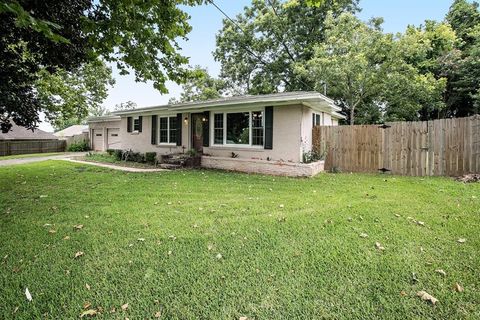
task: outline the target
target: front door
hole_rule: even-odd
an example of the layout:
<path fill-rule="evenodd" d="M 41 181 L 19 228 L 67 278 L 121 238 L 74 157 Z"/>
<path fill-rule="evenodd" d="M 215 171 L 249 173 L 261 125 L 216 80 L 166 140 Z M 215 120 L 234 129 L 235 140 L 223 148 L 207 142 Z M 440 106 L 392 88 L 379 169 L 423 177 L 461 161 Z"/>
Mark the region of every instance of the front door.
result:
<path fill-rule="evenodd" d="M 192 143 L 192 148 L 196 150 L 197 152 L 201 153 L 203 150 L 203 132 L 204 118 L 204 114 L 202 113 L 192 113 L 191 116 L 191 121 Z"/>

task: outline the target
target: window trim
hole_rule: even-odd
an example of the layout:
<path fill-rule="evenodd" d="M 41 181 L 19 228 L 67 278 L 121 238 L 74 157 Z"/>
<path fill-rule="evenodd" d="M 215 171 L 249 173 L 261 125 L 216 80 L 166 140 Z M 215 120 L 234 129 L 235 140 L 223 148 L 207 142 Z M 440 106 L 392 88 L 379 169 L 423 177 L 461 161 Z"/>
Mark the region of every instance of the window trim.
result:
<path fill-rule="evenodd" d="M 322 126 L 324 121 L 324 118 L 323 113 L 312 112 L 312 127 L 318 126 Z M 317 116 L 319 117 L 318 120 L 319 120 L 317 124 Z"/>
<path fill-rule="evenodd" d="M 210 146 L 214 148 L 216 147 L 225 148 L 230 148 L 234 149 L 236 148 L 259 149 L 264 149 L 265 143 L 265 127 L 264 120 L 265 110 L 264 106 L 259 108 L 251 108 L 247 110 L 234 110 L 234 109 L 222 111 L 223 110 L 213 111 L 210 112 L 210 123 L 213 123 L 210 127 Z M 249 144 L 226 144 L 227 136 L 227 114 L 238 113 L 246 113 L 247 111 L 249 114 Z M 252 135 L 252 112 L 262 112 L 263 136 L 263 141 L 262 145 L 252 145 Z M 214 124 L 216 114 L 223 114 L 223 143 L 221 144 L 215 143 L 215 122 Z"/>
<path fill-rule="evenodd" d="M 157 145 L 164 146 L 177 146 L 177 144 L 176 139 L 174 142 L 170 142 L 170 122 L 170 118 L 175 118 L 176 121 L 177 119 L 177 115 L 175 114 L 169 115 L 171 114 L 167 115 L 157 115 L 158 119 L 157 120 L 158 127 L 157 125 L 158 130 L 157 135 L 158 140 Z M 161 131 L 161 127 L 160 124 L 161 118 L 167 118 L 167 139 L 169 142 L 161 142 L 160 135 Z M 176 126 L 175 129 L 176 131 Z"/>
<path fill-rule="evenodd" d="M 140 121 L 139 117 L 141 116 L 132 116 L 132 131 L 129 133 L 139 133 L 139 129 L 135 130 L 135 123 L 136 119 L 138 122 L 139 127 L 140 125 Z"/>

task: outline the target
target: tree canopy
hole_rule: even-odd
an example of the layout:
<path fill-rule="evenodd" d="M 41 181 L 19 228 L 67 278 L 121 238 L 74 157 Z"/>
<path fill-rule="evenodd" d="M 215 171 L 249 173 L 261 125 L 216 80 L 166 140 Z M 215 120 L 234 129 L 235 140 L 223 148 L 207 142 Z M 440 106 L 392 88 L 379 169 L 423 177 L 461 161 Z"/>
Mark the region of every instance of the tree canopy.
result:
<path fill-rule="evenodd" d="M 202 99 L 208 96 L 215 96 L 247 93 L 252 94 L 302 90 L 316 90 L 323 93 L 326 84 L 328 95 L 335 99 L 350 123 L 368 123 L 392 120 L 425 120 L 435 118 L 469 115 L 480 112 L 480 11 L 477 3 L 464 0 L 455 0 L 443 22 L 427 21 L 419 26 L 409 25 L 404 33 L 388 34 L 382 30 L 382 18 L 376 18 L 364 23 L 354 15 L 359 11 L 358 1 L 336 0 L 255 0 L 233 19 L 224 19 L 222 28 L 217 35 L 217 46 L 213 57 L 222 64 L 219 79 L 206 75 L 184 87 L 181 100 Z M 221 90 L 212 84 L 221 81 Z"/>
<path fill-rule="evenodd" d="M 35 87 L 41 70 L 45 70 L 53 74 L 59 69 L 69 72 L 78 72 L 84 65 L 100 58 L 108 62 L 116 63 L 121 73 L 125 74 L 133 70 L 137 81 L 153 81 L 154 87 L 162 92 L 166 92 L 165 82 L 169 80 L 182 83 L 189 79 L 188 59 L 179 53 L 178 39 L 185 39 L 191 28 L 188 22 L 188 16 L 179 6 L 200 4 L 203 0 L 184 0 L 166 1 L 144 0 L 125 1 L 111 0 L 58 0 L 30 1 L 0 0 L 0 60 L 0 126 L 3 132 L 9 130 L 11 121 L 28 128 L 36 128 L 41 111 L 64 118 L 68 113 L 61 115 L 48 109 L 42 102 Z"/>

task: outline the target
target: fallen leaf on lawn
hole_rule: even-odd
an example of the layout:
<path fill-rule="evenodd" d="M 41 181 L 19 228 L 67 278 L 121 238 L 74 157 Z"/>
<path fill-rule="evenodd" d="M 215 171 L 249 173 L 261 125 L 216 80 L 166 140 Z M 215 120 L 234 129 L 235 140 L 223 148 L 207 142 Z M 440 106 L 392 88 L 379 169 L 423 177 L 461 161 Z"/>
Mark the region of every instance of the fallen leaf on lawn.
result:
<path fill-rule="evenodd" d="M 110 313 L 115 313 L 116 312 L 116 308 L 114 306 L 110 311 Z"/>
<path fill-rule="evenodd" d="M 438 301 L 438 299 L 429 294 L 425 291 L 419 291 L 418 293 L 417 291 L 417 296 L 421 298 L 422 300 L 427 301 L 433 304 L 434 306 Z"/>
<path fill-rule="evenodd" d="M 127 302 L 125 305 L 124 303 L 121 307 L 122 310 L 125 311 L 127 310 L 129 306 Z"/>
<path fill-rule="evenodd" d="M 66 236 L 62 239 L 65 240 L 69 240 L 70 238 L 70 236 Z"/>
<path fill-rule="evenodd" d="M 168 202 L 167 205 L 172 205 L 172 202 Z"/>
<path fill-rule="evenodd" d="M 442 269 L 438 269 L 434 271 L 440 274 L 445 277 L 446 276 L 446 272 Z"/>
<path fill-rule="evenodd" d="M 154 318 L 160 318 L 161 316 L 161 312 L 159 311 L 157 312 L 156 312 L 154 316 L 156 317 Z"/>
<path fill-rule="evenodd" d="M 367 238 L 368 236 L 369 235 L 365 233 L 361 233 L 360 236 L 362 238 Z"/>
<path fill-rule="evenodd" d="M 398 217 L 402 217 L 398 214 L 395 214 L 395 217 L 400 218 Z"/>
<path fill-rule="evenodd" d="M 91 305 L 91 303 L 89 302 L 85 302 L 87 303 L 84 303 L 83 307 L 84 309 L 88 309 Z"/>
<path fill-rule="evenodd" d="M 216 256 L 216 259 L 220 259 L 218 260 L 222 259 L 222 256 L 219 252 Z"/>
<path fill-rule="evenodd" d="M 49 196 L 47 195 L 41 195 L 38 197 L 43 198 L 45 198 Z"/>
<path fill-rule="evenodd" d="M 137 241 L 144 242 L 145 240 L 145 238 L 138 238 Z"/>
<path fill-rule="evenodd" d="M 413 283 L 417 283 L 419 281 L 415 272 L 412 272 L 412 277 L 411 282 Z"/>
<path fill-rule="evenodd" d="M 456 292 L 463 292 L 464 290 L 464 289 L 459 283 L 455 283 L 453 287 Z"/>
<path fill-rule="evenodd" d="M 416 224 L 421 226 L 425 226 L 425 223 L 423 221 L 419 221 L 415 220 L 415 222 Z"/>
<path fill-rule="evenodd" d="M 78 252 L 76 252 L 74 258 L 76 258 L 80 257 L 84 255 L 84 252 L 80 251 Z"/>
<path fill-rule="evenodd" d="M 56 230 L 52 229 L 51 228 L 48 232 L 51 234 L 53 234 L 57 232 Z"/>
<path fill-rule="evenodd" d="M 84 225 L 80 224 L 76 225 L 73 226 L 75 230 L 79 230 L 83 229 Z"/>
<path fill-rule="evenodd" d="M 19 309 L 18 305 L 17 308 L 16 306 L 13 312 L 15 314 Z"/>
<path fill-rule="evenodd" d="M 167 254 L 170 255 L 172 254 L 172 251 L 170 249 Z"/>
<path fill-rule="evenodd" d="M 248 320 L 248 318 L 244 316 L 243 316 L 238 319 L 240 320 Z"/>
<path fill-rule="evenodd" d="M 207 247 L 207 248 L 210 252 L 213 248 L 213 245 L 211 244 L 210 243 Z"/>
<path fill-rule="evenodd" d="M 403 289 L 400 293 L 401 296 L 406 296 L 407 294 Z"/>
<path fill-rule="evenodd" d="M 465 243 L 466 241 L 466 239 L 465 238 L 461 238 L 456 241 L 459 243 Z"/>
<path fill-rule="evenodd" d="M 49 227 L 53 225 L 51 224 L 47 223 L 42 226 L 44 227 Z"/>
<path fill-rule="evenodd" d="M 279 205 L 280 208 L 284 208 L 284 205 L 282 204 Z"/>
<path fill-rule="evenodd" d="M 25 295 L 28 301 L 32 301 L 33 299 L 31 294 L 28 289 L 27 287 L 25 290 Z"/>
<path fill-rule="evenodd" d="M 375 242 L 375 246 L 378 250 L 382 250 L 382 251 L 386 249 L 378 242 Z"/>
<path fill-rule="evenodd" d="M 97 311 L 94 309 L 91 309 L 87 310 L 81 313 L 80 318 L 82 318 L 86 316 L 93 317 L 97 315 Z"/>
<path fill-rule="evenodd" d="M 89 284 L 87 283 L 86 282 L 85 286 L 87 290 L 90 290 L 91 288 Z"/>

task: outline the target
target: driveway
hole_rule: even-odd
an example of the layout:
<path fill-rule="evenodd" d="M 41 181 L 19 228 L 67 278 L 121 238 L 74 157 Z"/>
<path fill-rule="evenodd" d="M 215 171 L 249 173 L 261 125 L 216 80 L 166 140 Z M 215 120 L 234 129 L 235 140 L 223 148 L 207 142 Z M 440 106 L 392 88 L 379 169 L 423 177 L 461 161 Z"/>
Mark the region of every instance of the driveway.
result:
<path fill-rule="evenodd" d="M 85 152 L 69 152 L 71 153 L 66 153 L 58 155 L 45 156 L 41 156 L 28 158 L 10 159 L 4 160 L 0 160 L 0 166 L 6 166 L 22 164 L 37 162 L 48 160 L 64 160 L 62 159 L 68 160 L 72 158 L 73 157 L 79 156 L 83 156 L 87 153 Z"/>

